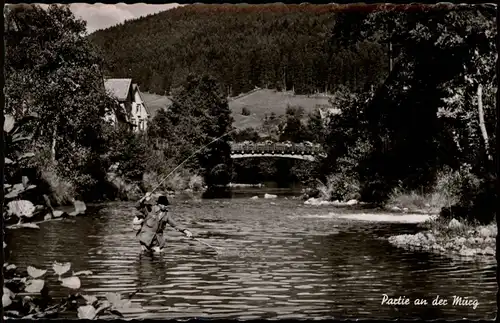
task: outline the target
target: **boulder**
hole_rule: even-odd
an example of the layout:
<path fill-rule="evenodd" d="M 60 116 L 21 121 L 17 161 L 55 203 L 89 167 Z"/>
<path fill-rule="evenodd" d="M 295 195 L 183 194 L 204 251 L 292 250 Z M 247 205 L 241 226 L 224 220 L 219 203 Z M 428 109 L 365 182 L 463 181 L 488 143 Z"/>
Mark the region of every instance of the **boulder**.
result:
<path fill-rule="evenodd" d="M 346 205 L 350 205 L 349 206 L 358 204 L 358 201 L 354 199 L 352 199 L 348 201 L 347 200 Z"/>
<path fill-rule="evenodd" d="M 266 193 L 264 196 L 265 199 L 273 199 L 277 198 L 277 195 L 269 194 Z"/>

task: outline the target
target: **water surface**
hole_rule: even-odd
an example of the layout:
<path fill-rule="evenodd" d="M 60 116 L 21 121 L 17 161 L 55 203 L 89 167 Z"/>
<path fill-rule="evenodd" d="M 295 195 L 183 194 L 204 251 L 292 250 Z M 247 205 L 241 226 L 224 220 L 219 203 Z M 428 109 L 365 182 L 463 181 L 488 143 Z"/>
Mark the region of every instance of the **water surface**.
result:
<path fill-rule="evenodd" d="M 53 261 L 73 263 L 72 271 L 91 270 L 93 275 L 81 278 L 83 293 L 103 295 L 107 292 L 129 293 L 138 290 L 131 300 L 140 306 L 124 313 L 126 318 L 164 318 L 201 317 L 250 319 L 255 318 L 325 318 L 492 319 L 496 316 L 496 263 L 463 262 L 432 254 L 410 252 L 391 246 L 386 239 L 390 235 L 416 232 L 416 224 L 374 223 L 326 216 L 332 212 L 355 213 L 360 211 L 307 206 L 302 201 L 287 198 L 253 200 L 238 195 L 232 199 L 185 201 L 174 201 L 172 209 L 176 220 L 190 228 L 193 233 L 209 244 L 227 249 L 219 255 L 196 241 L 188 241 L 179 233 L 169 229 L 169 248 L 161 255 L 143 255 L 132 231 L 131 221 L 135 213 L 132 203 L 112 203 L 89 207 L 88 216 L 70 221 L 43 223 L 40 230 L 23 229 L 8 233 L 9 261 L 24 269 L 29 264 L 41 268 L 50 268 Z M 381 306 L 382 294 L 398 297 L 433 299 L 438 295 L 451 301 L 453 295 L 476 298 L 480 303 L 476 309 L 466 306 Z M 54 282 L 50 289 L 55 297 L 68 294 Z"/>

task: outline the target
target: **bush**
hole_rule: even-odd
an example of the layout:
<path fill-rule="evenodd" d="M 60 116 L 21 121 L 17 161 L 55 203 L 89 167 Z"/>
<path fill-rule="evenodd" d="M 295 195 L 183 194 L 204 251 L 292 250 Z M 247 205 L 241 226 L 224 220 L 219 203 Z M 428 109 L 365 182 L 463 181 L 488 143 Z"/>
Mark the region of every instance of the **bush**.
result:
<path fill-rule="evenodd" d="M 346 174 L 340 173 L 335 174 L 327 176 L 326 184 L 320 183 L 317 188 L 320 193 L 320 195 L 323 199 L 333 201 L 333 200 L 346 201 L 353 199 L 359 199 L 360 185 L 359 181 L 353 176 L 349 176 Z"/>
<path fill-rule="evenodd" d="M 41 170 L 40 175 L 41 179 L 47 183 L 50 189 L 50 195 L 57 206 L 58 205 L 66 205 L 70 203 L 75 195 L 75 189 L 71 182 L 60 177 L 57 173 L 56 169 L 51 167 L 46 167 L 45 169 Z"/>
<path fill-rule="evenodd" d="M 243 107 L 242 110 L 241 114 L 244 116 L 250 116 L 251 114 L 250 110 L 246 107 Z"/>
<path fill-rule="evenodd" d="M 182 168 L 177 170 L 166 179 L 158 189 L 166 191 L 172 191 L 177 192 L 182 191 L 186 189 L 190 189 L 194 191 L 202 191 L 204 184 L 203 177 L 197 174 L 194 174 L 188 170 Z M 161 175 L 155 172 L 148 172 L 144 174 L 143 179 L 142 185 L 145 191 L 150 191 L 158 186 L 158 185 L 163 179 L 167 174 Z"/>
<path fill-rule="evenodd" d="M 190 177 L 188 185 L 189 188 L 194 191 L 200 191 L 202 190 L 204 185 L 203 178 L 202 176 L 198 175 L 195 174 Z"/>

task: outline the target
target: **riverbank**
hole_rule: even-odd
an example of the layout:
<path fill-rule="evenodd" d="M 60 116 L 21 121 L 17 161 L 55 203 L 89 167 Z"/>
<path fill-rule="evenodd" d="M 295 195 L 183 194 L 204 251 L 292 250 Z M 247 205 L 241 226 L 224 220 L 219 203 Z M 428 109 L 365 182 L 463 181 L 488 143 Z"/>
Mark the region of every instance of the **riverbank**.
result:
<path fill-rule="evenodd" d="M 470 259 L 478 259 L 493 258 L 496 254 L 496 246 L 497 226 L 496 222 L 488 225 L 478 225 L 455 219 L 447 220 L 439 216 L 438 209 L 434 206 L 426 205 L 422 208 L 410 208 L 395 205 L 391 203 L 382 208 L 389 213 L 383 214 L 370 214 L 372 213 L 339 216 L 346 219 L 363 221 L 386 222 L 417 223 L 424 231 L 413 234 L 396 235 L 388 238 L 389 242 L 393 245 L 404 249 L 425 251 L 448 256 Z M 338 207 L 359 205 L 363 203 L 356 200 L 351 200 L 346 202 L 336 201 L 327 201 L 321 198 L 309 198 L 304 203 L 305 205 L 322 206 L 331 206 Z"/>
<path fill-rule="evenodd" d="M 425 222 L 420 226 L 426 230 L 413 235 L 398 235 L 389 237 L 389 242 L 395 246 L 406 249 L 413 250 L 420 250 L 452 257 L 456 257 L 479 260 L 483 258 L 493 258 L 496 254 L 496 248 L 497 224 L 493 223 L 488 225 L 476 225 L 460 221 L 456 219 L 446 220 L 441 218 L 437 218 Z"/>

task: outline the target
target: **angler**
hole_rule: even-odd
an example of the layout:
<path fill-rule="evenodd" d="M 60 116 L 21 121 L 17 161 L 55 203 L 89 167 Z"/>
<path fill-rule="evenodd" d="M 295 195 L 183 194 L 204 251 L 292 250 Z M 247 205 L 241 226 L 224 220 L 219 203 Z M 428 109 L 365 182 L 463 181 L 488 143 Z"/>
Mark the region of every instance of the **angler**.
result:
<path fill-rule="evenodd" d="M 167 224 L 181 232 L 188 238 L 192 238 L 192 233 L 184 227 L 176 223 L 168 211 L 168 208 L 170 204 L 167 197 L 163 195 L 152 195 L 152 193 L 148 193 L 136 203 L 136 208 L 142 213 L 133 220 L 134 228 L 137 232 L 136 235 L 141 245 L 142 251 L 148 251 L 161 252 L 165 246 L 165 239 L 163 233 Z"/>

